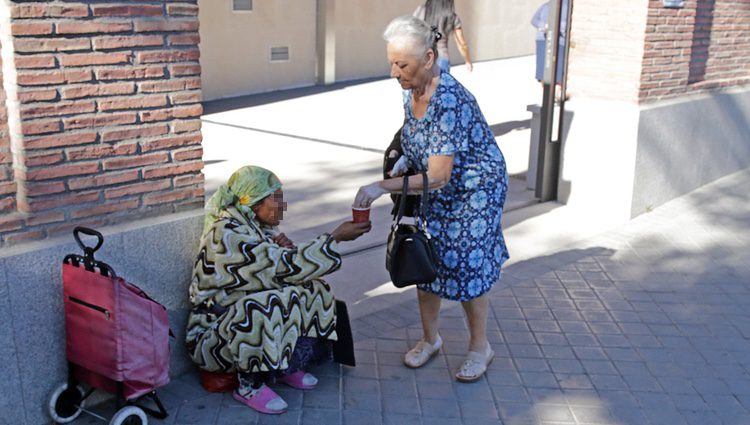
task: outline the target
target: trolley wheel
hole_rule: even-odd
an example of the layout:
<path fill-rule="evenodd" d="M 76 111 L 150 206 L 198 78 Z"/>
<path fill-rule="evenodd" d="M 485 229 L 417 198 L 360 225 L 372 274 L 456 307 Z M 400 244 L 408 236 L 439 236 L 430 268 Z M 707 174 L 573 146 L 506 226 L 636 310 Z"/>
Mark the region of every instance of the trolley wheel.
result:
<path fill-rule="evenodd" d="M 108 425 L 148 425 L 148 420 L 146 414 L 142 409 L 136 406 L 126 406 L 117 411 L 110 421 Z"/>
<path fill-rule="evenodd" d="M 81 414 L 83 405 L 84 391 L 80 385 L 73 388 L 68 388 L 67 382 L 56 387 L 51 396 L 48 406 L 48 412 L 55 423 L 63 424 L 68 423 L 74 420 Z"/>

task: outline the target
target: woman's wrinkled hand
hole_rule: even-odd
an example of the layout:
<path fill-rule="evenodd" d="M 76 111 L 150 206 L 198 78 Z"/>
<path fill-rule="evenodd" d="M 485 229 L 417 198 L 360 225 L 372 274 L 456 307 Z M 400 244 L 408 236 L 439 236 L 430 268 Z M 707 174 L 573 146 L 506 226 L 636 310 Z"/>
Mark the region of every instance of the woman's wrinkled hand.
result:
<path fill-rule="evenodd" d="M 337 226 L 331 233 L 331 237 L 338 242 L 345 241 L 351 241 L 370 231 L 372 226 L 370 221 L 357 223 L 350 221 L 346 221 Z"/>
<path fill-rule="evenodd" d="M 277 244 L 284 248 L 295 248 L 295 246 L 293 242 L 283 233 L 280 233 L 272 237 L 272 240 Z"/>
<path fill-rule="evenodd" d="M 369 208 L 374 200 L 375 200 L 387 192 L 381 187 L 379 182 L 374 182 L 374 183 L 361 187 L 357 193 L 354 200 L 353 207 L 364 208 Z"/>

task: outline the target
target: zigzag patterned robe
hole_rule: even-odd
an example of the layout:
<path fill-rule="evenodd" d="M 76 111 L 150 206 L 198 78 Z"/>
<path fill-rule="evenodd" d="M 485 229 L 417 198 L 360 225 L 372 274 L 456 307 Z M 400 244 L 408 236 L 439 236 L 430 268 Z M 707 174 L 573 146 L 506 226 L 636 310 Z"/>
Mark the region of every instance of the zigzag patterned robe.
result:
<path fill-rule="evenodd" d="M 188 321 L 186 342 L 193 361 L 201 368 L 208 371 L 220 371 L 261 372 L 286 369 L 296 344 L 297 338 L 302 336 L 336 340 L 334 298 L 330 287 L 320 278 L 338 269 L 342 263 L 336 241 L 326 234 L 292 249 L 283 248 L 274 242 L 256 219 L 249 220 L 234 208 L 228 208 L 203 236 L 190 287 L 190 297 L 193 307 Z"/>

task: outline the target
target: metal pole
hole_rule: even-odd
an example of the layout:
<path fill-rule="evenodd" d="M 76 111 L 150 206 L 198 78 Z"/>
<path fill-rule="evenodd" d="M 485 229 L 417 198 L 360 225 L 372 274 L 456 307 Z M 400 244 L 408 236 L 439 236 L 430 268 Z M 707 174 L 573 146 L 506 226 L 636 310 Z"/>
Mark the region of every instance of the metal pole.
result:
<path fill-rule="evenodd" d="M 562 0 L 549 0 L 548 29 L 545 50 L 545 66 L 543 80 L 543 101 L 540 116 L 539 147 L 537 166 L 537 175 L 535 191 L 535 195 L 542 202 L 556 200 L 559 169 L 560 151 L 559 143 L 552 143 L 552 137 L 554 118 L 556 74 L 558 55 L 559 32 L 562 6 Z"/>

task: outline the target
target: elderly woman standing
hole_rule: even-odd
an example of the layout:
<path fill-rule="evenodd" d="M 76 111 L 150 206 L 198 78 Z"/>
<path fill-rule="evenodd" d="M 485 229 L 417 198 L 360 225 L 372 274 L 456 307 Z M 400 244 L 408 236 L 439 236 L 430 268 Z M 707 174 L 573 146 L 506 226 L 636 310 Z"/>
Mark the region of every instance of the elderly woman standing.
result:
<path fill-rule="evenodd" d="M 426 216 L 430 233 L 434 236 L 439 259 L 437 280 L 431 284 L 418 285 L 418 298 L 424 338 L 404 356 L 404 365 L 414 368 L 421 367 L 436 354 L 443 344 L 438 331 L 441 299 L 461 301 L 469 324 L 469 351 L 465 361 L 456 374 L 458 381 L 471 382 L 480 379 L 494 355 L 485 333 L 489 305 L 488 292 L 499 277 L 501 265 L 509 258 L 501 228 L 502 209 L 506 197 L 508 180 L 504 158 L 473 96 L 447 72 L 442 72 L 436 63 L 435 32 L 422 21 L 414 17 L 398 17 L 390 23 L 384 33 L 392 77 L 396 78 L 404 90 L 405 119 L 402 134 L 402 145 L 408 166 L 427 172 L 430 191 Z M 378 181 L 360 188 L 354 202 L 354 206 L 368 206 L 382 194 L 400 192 L 403 180 L 394 178 Z M 422 176 L 409 176 L 409 187 L 415 192 L 421 193 L 423 186 Z"/>
<path fill-rule="evenodd" d="M 318 380 L 304 370 L 313 362 L 330 359 L 330 341 L 337 339 L 334 297 L 329 286 L 319 278 L 338 269 L 342 265 L 337 242 L 355 239 L 370 230 L 370 223 L 344 222 L 330 233 L 296 246 L 277 228 L 286 209 L 280 180 L 268 170 L 254 166 L 246 166 L 236 171 L 225 185 L 221 186 L 208 202 L 203 234 L 190 288 L 190 299 L 193 305 L 187 328 L 187 346 L 193 360 L 201 369 L 211 372 L 238 372 L 240 385 L 233 395 L 236 400 L 262 413 L 283 413 L 288 406 L 266 383 L 274 380 L 299 389 L 312 389 Z"/>

